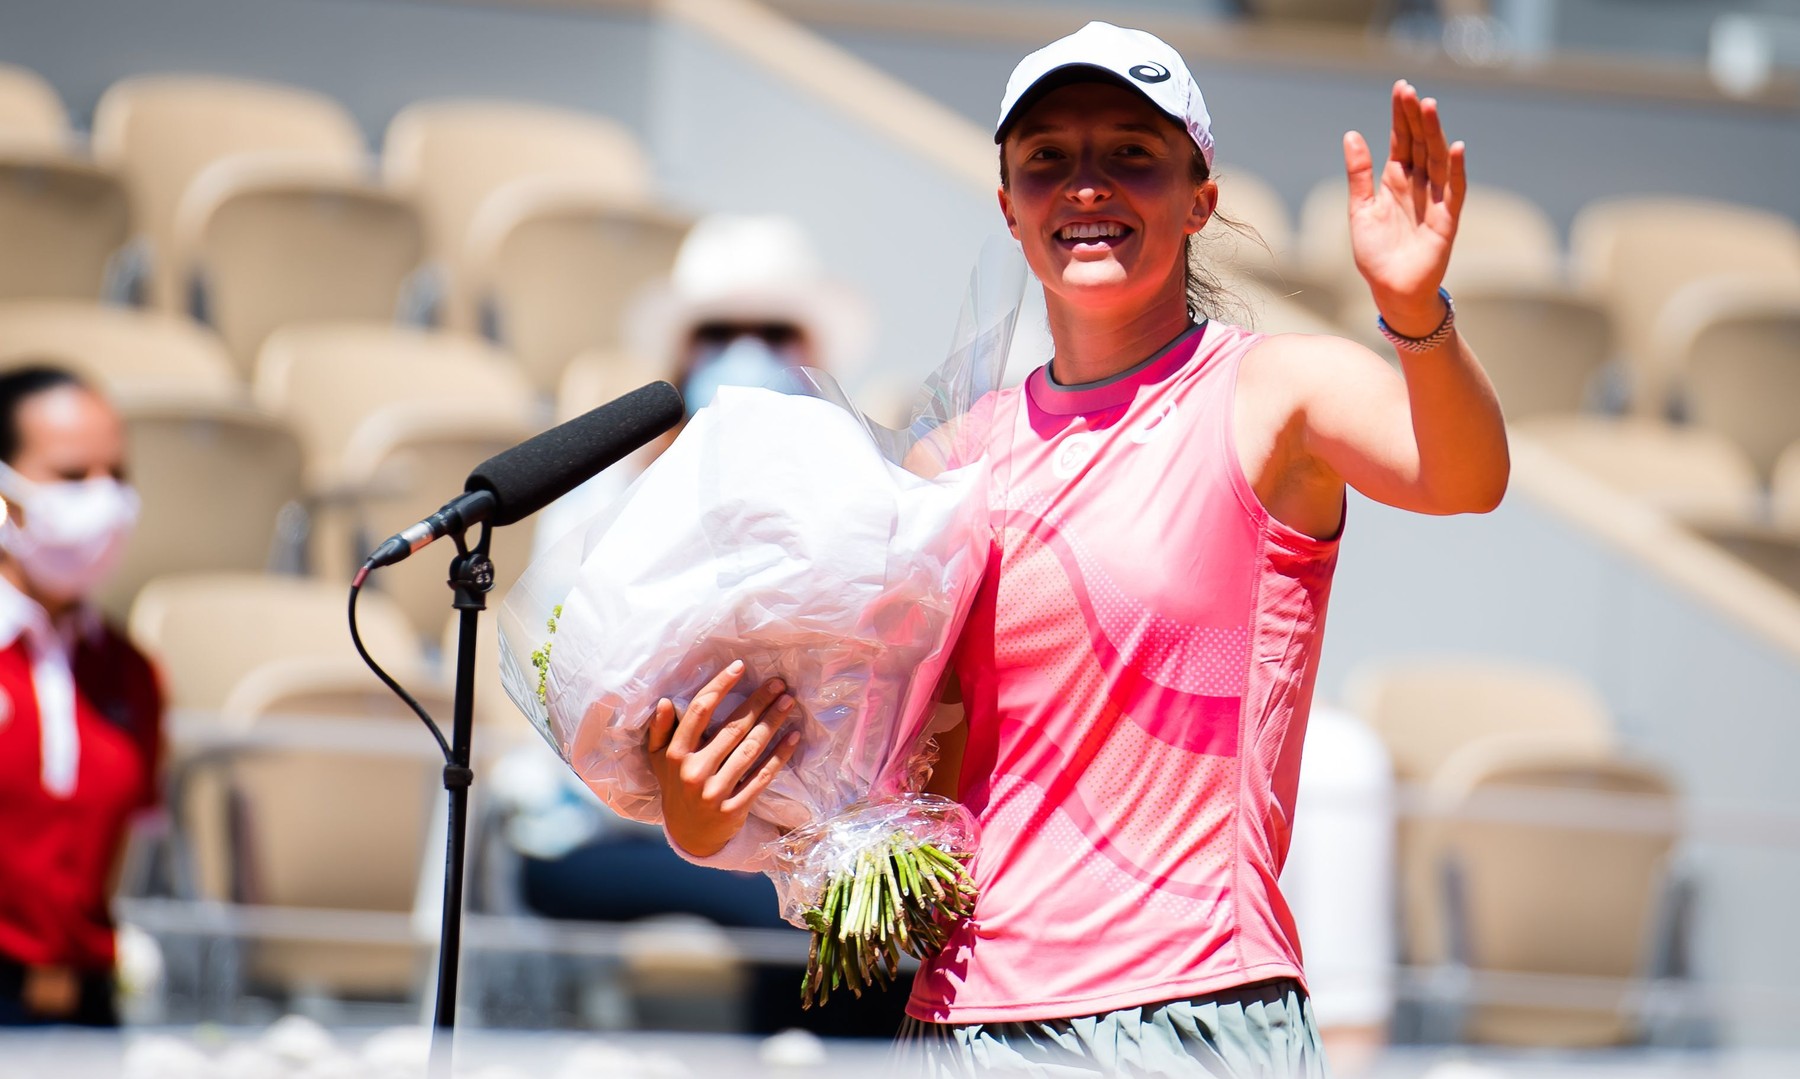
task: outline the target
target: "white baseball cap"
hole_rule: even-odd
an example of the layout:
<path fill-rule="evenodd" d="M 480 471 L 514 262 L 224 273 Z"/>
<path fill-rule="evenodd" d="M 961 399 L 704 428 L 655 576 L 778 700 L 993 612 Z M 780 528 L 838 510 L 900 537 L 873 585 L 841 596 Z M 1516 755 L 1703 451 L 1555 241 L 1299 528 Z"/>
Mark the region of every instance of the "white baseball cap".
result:
<path fill-rule="evenodd" d="M 1185 127 L 1211 169 L 1214 145 L 1208 111 L 1198 86 L 1177 50 L 1150 33 L 1095 21 L 1023 58 L 1009 78 L 995 132 L 995 142 L 1000 143 L 1014 120 L 1046 92 L 1079 78 L 1085 70 L 1099 73 L 1141 93 L 1160 110 Z"/>

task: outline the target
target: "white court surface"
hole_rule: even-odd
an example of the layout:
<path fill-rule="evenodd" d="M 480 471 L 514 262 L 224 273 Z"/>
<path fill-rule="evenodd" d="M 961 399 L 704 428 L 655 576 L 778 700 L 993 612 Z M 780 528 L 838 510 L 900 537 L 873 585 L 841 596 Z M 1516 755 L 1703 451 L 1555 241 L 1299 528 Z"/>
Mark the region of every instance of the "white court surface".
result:
<path fill-rule="evenodd" d="M 138 1029 L 116 1034 L 58 1030 L 0 1032 L 0 1079 L 100 1079 L 424 1079 L 424 1033 L 420 1028 L 326 1030 L 306 1022 L 278 1037 L 267 1030 L 205 1026 Z M 466 1030 L 458 1034 L 455 1073 L 460 1079 L 823 1079 L 828 1076 L 874 1079 L 905 1074 L 892 1058 L 889 1044 L 881 1041 L 820 1041 L 804 1035 L 779 1044 L 752 1037 L 646 1032 L 594 1036 L 576 1033 Z M 1526 1052 L 1452 1048 L 1404 1048 L 1388 1051 L 1368 1079 L 1790 1079 L 1800 1075 L 1800 1053 L 1719 1053 L 1686 1051 Z"/>

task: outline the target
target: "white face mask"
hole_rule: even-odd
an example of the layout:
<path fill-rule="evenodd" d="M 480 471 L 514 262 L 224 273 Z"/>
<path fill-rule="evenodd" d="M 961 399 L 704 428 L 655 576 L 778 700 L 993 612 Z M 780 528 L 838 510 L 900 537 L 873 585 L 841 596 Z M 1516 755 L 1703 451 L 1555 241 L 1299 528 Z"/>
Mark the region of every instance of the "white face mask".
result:
<path fill-rule="evenodd" d="M 0 462 L 0 493 L 23 508 L 23 526 L 8 517 L 0 527 L 0 547 L 17 560 L 33 587 L 56 600 L 70 601 L 88 596 L 118 562 L 138 518 L 140 502 L 133 488 L 109 477 L 49 483 L 32 482 Z"/>
<path fill-rule="evenodd" d="M 721 386 L 767 387 L 787 368 L 799 362 L 797 354 L 789 348 L 774 348 L 753 334 L 745 334 L 737 337 L 724 346 L 704 347 L 696 358 L 682 389 L 689 417 L 708 404 Z"/>

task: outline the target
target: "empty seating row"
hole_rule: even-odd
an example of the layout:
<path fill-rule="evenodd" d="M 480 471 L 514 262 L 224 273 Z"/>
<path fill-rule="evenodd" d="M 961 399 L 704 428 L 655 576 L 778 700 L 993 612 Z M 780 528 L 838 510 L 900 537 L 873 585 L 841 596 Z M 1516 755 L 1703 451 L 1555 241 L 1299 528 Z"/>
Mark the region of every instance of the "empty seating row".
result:
<path fill-rule="evenodd" d="M 97 298 L 137 268 L 143 297 L 165 311 L 202 310 L 243 370 L 274 327 L 315 318 L 392 320 L 400 313 L 436 304 L 442 324 L 470 331 L 486 322 L 526 364 L 540 390 L 551 391 L 562 366 L 580 347 L 618 343 L 620 314 L 643 281 L 666 272 L 687 222 L 652 205 L 648 164 L 632 136 L 607 119 L 543 106 L 475 101 L 425 101 L 403 110 L 390 124 L 380 180 L 369 174 L 363 137 L 346 111 L 329 98 L 302 89 L 208 77 L 148 76 L 123 80 L 108 89 L 95 113 L 92 161 L 73 156 L 53 139 L 31 136 L 51 121 L 20 119 L 18 140 L 6 136 L 10 113 L 32 114 L 30 91 L 16 110 L 0 106 L 0 219 L 13 257 L 0 259 L 0 296 Z M 31 73 L 6 68 L 21 86 L 49 92 Z"/>
<path fill-rule="evenodd" d="M 1632 1041 L 1641 1033 L 1642 1018 L 1630 987 L 1670 973 L 1657 965 L 1681 927 L 1667 914 L 1682 882 L 1671 860 L 1680 837 L 1678 792 L 1662 767 L 1624 752 L 1604 703 L 1587 683 L 1554 667 L 1471 657 L 1397 661 L 1359 671 L 1350 688 L 1349 706 L 1376 730 L 1389 751 L 1397 779 L 1415 794 L 1399 823 L 1397 852 L 1404 959 L 1419 968 L 1453 975 L 1425 1004 L 1425 1036 L 1517 1045 L 1598 1046 Z M 1578 1006 L 1536 1005 L 1513 1000 L 1455 1000 L 1469 976 L 1572 976 L 1590 981 L 1590 1003 Z"/>

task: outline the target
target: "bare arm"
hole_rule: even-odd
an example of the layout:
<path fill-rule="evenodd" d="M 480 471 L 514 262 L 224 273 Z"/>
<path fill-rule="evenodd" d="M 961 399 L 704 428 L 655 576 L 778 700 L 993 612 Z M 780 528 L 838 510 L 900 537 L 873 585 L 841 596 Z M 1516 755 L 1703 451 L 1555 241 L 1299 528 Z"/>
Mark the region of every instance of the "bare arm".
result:
<path fill-rule="evenodd" d="M 1503 417 L 1494 391 L 1469 344 L 1454 332 L 1441 346 L 1424 353 L 1401 352 L 1402 375 L 1361 345 L 1335 338 L 1294 336 L 1276 338 L 1259 348 L 1257 380 L 1287 400 L 1302 455 L 1321 465 L 1325 480 L 1342 480 L 1373 499 L 1408 510 L 1438 514 L 1484 512 L 1497 506 L 1505 490 L 1510 468 Z M 1350 196 L 1350 231 L 1355 259 L 1385 320 L 1398 334 L 1421 338 L 1430 335 L 1448 313 L 1437 291 L 1447 268 L 1467 185 L 1463 144 L 1447 144 L 1435 104 L 1402 81 L 1394 86 L 1390 155 L 1377 177 L 1366 141 L 1355 131 L 1345 135 L 1344 148 Z"/>

